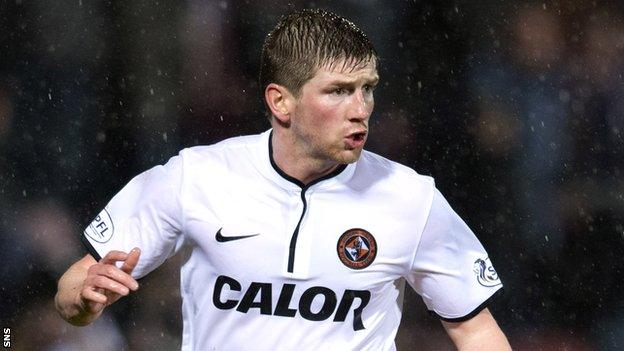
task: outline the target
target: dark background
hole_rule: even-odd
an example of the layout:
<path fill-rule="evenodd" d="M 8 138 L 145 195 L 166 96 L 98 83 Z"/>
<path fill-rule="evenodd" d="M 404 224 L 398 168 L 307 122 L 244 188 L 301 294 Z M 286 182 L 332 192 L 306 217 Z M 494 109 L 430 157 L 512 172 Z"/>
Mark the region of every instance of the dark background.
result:
<path fill-rule="evenodd" d="M 381 84 L 377 90 L 368 149 L 434 177 L 440 190 L 485 245 L 507 291 L 490 307 L 515 350 L 619 350 L 624 348 L 623 270 L 624 266 L 624 137 L 624 10 L 621 2 L 567 1 L 555 2 L 487 1 L 478 6 L 468 2 L 352 0 L 346 1 L 107 1 L 12 1 L 0 1 L 0 278 L 0 327 L 11 327 L 13 348 L 50 350 L 177 349 L 182 341 L 177 257 L 145 278 L 138 293 L 117 303 L 97 322 L 86 328 L 71 327 L 57 316 L 52 304 L 57 280 L 70 264 L 85 254 L 78 238 L 82 230 L 117 191 L 137 173 L 165 161 L 184 147 L 215 142 L 228 137 L 268 130 L 256 78 L 262 41 L 281 15 L 300 8 L 323 8 L 348 17 L 367 32 L 379 52 Z M 418 295 L 407 291 L 403 321 L 396 340 L 398 349 L 444 350 L 452 347 L 439 322 L 428 314 Z"/>

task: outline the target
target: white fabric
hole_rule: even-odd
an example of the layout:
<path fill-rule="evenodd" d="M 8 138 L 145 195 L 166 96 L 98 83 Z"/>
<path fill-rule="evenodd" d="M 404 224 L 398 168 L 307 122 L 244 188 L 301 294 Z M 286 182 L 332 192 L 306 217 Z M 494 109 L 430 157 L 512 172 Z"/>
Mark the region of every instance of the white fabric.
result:
<path fill-rule="evenodd" d="M 454 319 L 466 316 L 497 291 L 502 285 L 491 265 L 483 247 L 461 218 L 455 213 L 440 192 L 436 188 L 428 219 L 407 280 L 414 289 L 420 294 L 428 308 L 443 318 Z M 474 266 L 479 259 L 485 260 L 493 275 L 489 281 L 479 282 L 479 278 L 475 278 L 478 268 Z"/>
<path fill-rule="evenodd" d="M 445 318 L 463 317 L 471 312 L 501 287 L 480 243 L 435 188 L 433 180 L 406 167 L 365 151 L 357 162 L 349 165 L 339 174 L 310 186 L 304 193 L 307 206 L 303 216 L 302 188 L 281 176 L 271 164 L 269 153 L 269 135 L 269 130 L 263 134 L 229 139 L 214 145 L 185 149 L 165 165 L 153 168 L 138 176 L 119 192 L 85 232 L 85 237 L 101 257 L 113 249 L 127 251 L 138 245 L 143 251 L 134 277 L 144 276 L 187 243 L 193 251 L 181 271 L 184 328 L 182 349 L 188 350 L 394 350 L 394 340 L 401 316 L 396 282 L 404 277 L 423 298 L 429 308 Z M 377 253 L 371 264 L 363 269 L 348 268 L 338 257 L 338 241 L 342 234 L 353 228 L 363 228 L 375 238 Z M 363 308 L 359 330 L 355 312 L 369 293 L 370 299 Z M 215 239 L 219 229 L 223 237 L 255 235 L 221 243 Z M 489 270 L 479 276 L 474 264 L 478 258 L 489 264 L 482 266 Z M 289 248 L 293 234 L 300 221 L 294 256 Z M 349 308 L 342 322 L 339 316 L 343 303 Z M 288 271 L 289 257 L 293 263 L 292 273 Z"/>

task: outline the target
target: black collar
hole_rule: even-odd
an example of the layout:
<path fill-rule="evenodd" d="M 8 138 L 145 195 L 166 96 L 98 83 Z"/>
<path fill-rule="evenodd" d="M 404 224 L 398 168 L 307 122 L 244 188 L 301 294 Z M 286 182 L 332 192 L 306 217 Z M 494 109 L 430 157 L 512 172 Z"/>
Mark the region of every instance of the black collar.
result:
<path fill-rule="evenodd" d="M 347 166 L 347 164 L 342 164 L 338 166 L 335 170 L 330 173 L 323 176 L 312 181 L 306 185 L 306 184 L 284 172 L 275 162 L 273 157 L 272 136 L 272 131 L 271 131 L 268 139 L 269 153 L 270 162 L 275 171 L 283 178 L 295 184 L 301 188 L 306 189 L 315 184 L 320 182 L 334 177 L 340 174 Z"/>

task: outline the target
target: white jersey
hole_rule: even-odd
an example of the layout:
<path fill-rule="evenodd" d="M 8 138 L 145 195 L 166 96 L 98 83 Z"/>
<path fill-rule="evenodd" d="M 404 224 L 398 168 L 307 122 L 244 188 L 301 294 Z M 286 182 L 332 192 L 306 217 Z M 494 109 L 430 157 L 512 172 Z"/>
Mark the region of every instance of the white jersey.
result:
<path fill-rule="evenodd" d="M 192 253 L 181 269 L 181 291 L 183 302 L 183 350 L 395 350 L 394 340 L 401 318 L 401 306 L 398 300 L 404 279 L 421 295 L 428 308 L 445 320 L 458 321 L 470 318 L 486 306 L 487 302 L 502 285 L 481 244 L 436 189 L 432 178 L 420 175 L 411 169 L 364 150 L 359 160 L 305 186 L 282 172 L 274 163 L 271 154 L 271 132 L 229 139 L 214 145 L 185 149 L 163 166 L 157 166 L 137 176 L 117 194 L 84 232 L 83 241 L 93 256 L 98 260 L 112 250 L 130 251 L 135 246 L 142 249 L 133 277 L 140 278 L 156 268 L 184 245 L 191 245 Z"/>

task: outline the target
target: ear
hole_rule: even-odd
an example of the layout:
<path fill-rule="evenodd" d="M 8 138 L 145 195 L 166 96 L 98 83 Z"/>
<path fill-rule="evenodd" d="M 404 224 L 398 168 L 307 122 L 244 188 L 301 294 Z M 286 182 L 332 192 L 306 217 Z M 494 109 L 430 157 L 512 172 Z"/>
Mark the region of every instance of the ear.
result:
<path fill-rule="evenodd" d="M 295 99 L 293 95 L 283 86 L 271 82 L 266 88 L 264 94 L 265 100 L 267 105 L 270 109 L 272 114 L 277 120 L 283 124 L 288 124 L 290 121 L 291 113 L 293 112 Z"/>

